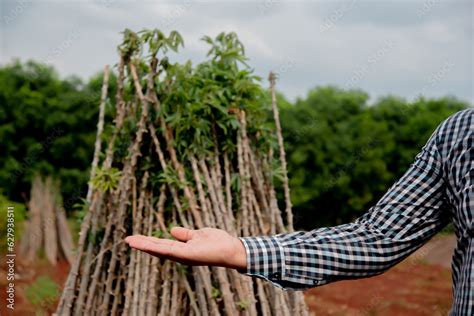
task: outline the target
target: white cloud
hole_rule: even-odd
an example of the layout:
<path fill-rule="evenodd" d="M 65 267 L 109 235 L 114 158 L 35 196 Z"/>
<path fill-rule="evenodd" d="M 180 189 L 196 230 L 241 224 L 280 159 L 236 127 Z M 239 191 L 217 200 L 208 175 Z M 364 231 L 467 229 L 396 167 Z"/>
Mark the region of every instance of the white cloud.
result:
<path fill-rule="evenodd" d="M 77 32 L 77 38 L 50 59 L 63 75 L 78 74 L 85 78 L 101 70 L 104 64 L 115 64 L 117 60 L 116 48 L 120 41 L 122 29 L 162 28 L 165 32 L 176 29 L 184 36 L 185 48 L 177 60 L 190 59 L 197 62 L 203 59 L 208 48 L 200 39 L 203 35 L 216 35 L 222 31 L 235 31 L 245 46 L 250 62 L 258 74 L 265 78 L 270 70 L 282 72 L 277 87 L 291 98 L 305 95 L 307 91 L 317 85 L 335 84 L 343 87 L 357 70 L 369 63 L 371 67 L 357 80 L 356 85 L 375 97 L 391 93 L 411 98 L 422 90 L 429 96 L 452 94 L 473 103 L 473 30 L 472 3 L 468 1 L 448 2 L 438 0 L 426 10 L 428 1 L 371 1 L 353 0 L 332 2 L 328 1 L 300 1 L 296 2 L 269 0 L 252 1 L 195 1 L 189 0 L 167 1 L 91 0 L 70 2 L 45 1 L 30 3 L 7 24 L 2 18 L 1 27 L 2 44 L 0 54 L 1 62 L 5 63 L 15 57 L 43 60 L 60 47 L 72 32 Z M 427 84 L 448 59 L 455 63 L 446 74 L 431 84 Z M 369 62 L 388 39 L 394 44 L 375 64 Z M 2 1 L 2 14 L 10 12 L 19 5 L 16 0 Z M 331 20 L 330 27 L 321 32 L 321 27 Z"/>

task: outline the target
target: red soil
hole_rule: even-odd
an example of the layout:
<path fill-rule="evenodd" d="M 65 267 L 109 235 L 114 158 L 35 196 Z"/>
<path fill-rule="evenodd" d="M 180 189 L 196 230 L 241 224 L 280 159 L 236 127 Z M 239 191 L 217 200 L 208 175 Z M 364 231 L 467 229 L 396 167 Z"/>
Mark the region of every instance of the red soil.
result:
<path fill-rule="evenodd" d="M 5 260 L 4 259 L 0 267 L 0 288 L 2 289 L 0 293 L 0 315 L 19 315 L 23 316 L 34 315 L 42 315 L 28 300 L 25 295 L 26 288 L 34 282 L 40 276 L 48 276 L 60 286 L 64 283 L 67 277 L 69 269 L 69 264 L 65 261 L 60 261 L 54 268 L 45 260 L 40 261 L 27 264 L 17 261 L 15 267 L 15 305 L 14 303 L 15 308 L 13 312 L 9 309 L 6 308 L 6 302 L 7 294 L 5 290 L 7 285 L 6 266 Z M 50 315 L 54 310 L 55 303 L 48 309 L 45 310 Z M 18 261 L 20 259 L 16 257 Z"/>
<path fill-rule="evenodd" d="M 381 275 L 369 278 L 350 281 L 341 281 L 308 290 L 305 293 L 305 299 L 313 315 L 405 315 L 427 315 L 434 316 L 448 314 L 452 301 L 451 272 L 449 268 L 455 241 L 454 236 L 441 236 L 431 241 L 404 261 L 387 272 Z"/>

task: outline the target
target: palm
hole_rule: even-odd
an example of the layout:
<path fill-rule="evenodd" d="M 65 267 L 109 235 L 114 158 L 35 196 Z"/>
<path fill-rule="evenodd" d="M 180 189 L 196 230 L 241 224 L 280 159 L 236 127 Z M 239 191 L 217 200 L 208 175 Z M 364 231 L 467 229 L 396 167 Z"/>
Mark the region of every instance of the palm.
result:
<path fill-rule="evenodd" d="M 171 231 L 171 235 L 177 240 L 151 237 L 139 235 L 129 236 L 125 240 L 131 247 L 148 253 L 152 255 L 168 259 L 189 265 L 205 265 L 220 266 L 232 268 L 242 268 L 246 266 L 245 254 L 245 250 L 243 245 L 239 239 L 232 236 L 225 231 L 220 229 L 210 228 L 205 228 L 197 230 L 193 230 L 180 227 L 174 227 Z"/>

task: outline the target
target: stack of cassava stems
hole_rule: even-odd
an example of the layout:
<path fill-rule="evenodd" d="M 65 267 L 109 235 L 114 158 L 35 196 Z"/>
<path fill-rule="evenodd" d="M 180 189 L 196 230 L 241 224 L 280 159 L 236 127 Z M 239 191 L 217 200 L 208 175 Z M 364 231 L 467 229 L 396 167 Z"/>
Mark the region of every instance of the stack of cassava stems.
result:
<path fill-rule="evenodd" d="M 71 233 L 68 226 L 65 213 L 60 204 L 59 198 L 59 184 L 54 182 L 52 178 L 48 177 L 44 179 L 37 174 L 32 181 L 30 200 L 28 204 L 29 214 L 29 218 L 26 223 L 20 245 L 20 252 L 24 262 L 30 263 L 39 258 L 41 252 L 43 251 L 47 260 L 53 265 L 56 265 L 59 260 L 65 260 L 72 264 L 74 257 L 73 251 L 74 247 Z"/>
<path fill-rule="evenodd" d="M 72 266 L 57 309 L 57 315 L 301 315 L 308 315 L 302 292 L 284 291 L 263 280 L 242 275 L 232 269 L 202 266 L 190 267 L 130 249 L 122 240 L 130 234 L 157 235 L 170 239 L 169 226 L 182 226 L 195 229 L 206 227 L 222 228 L 234 236 L 258 236 L 292 231 L 291 208 L 285 163 L 283 163 L 286 204 L 285 217 L 278 207 L 272 172 L 272 160 L 285 161 L 274 88 L 274 76 L 271 74 L 273 108 L 277 131 L 273 132 L 280 146 L 279 157 L 274 157 L 272 146 L 265 152 L 259 151 L 254 143 L 260 140 L 258 133 L 249 134 L 252 126 L 248 126 L 250 112 L 244 106 L 228 108 L 229 115 L 234 115 L 238 125 L 233 142 L 237 148 L 231 153 L 219 139 L 219 129 L 213 128 L 213 150 L 202 153 L 190 151 L 184 155 L 177 151 L 176 132 L 169 121 L 171 113 L 163 111 L 163 90 L 157 94 L 157 85 L 166 83 L 166 68 L 153 50 L 146 64 L 122 50 L 118 65 L 117 90 L 115 99 L 116 115 L 108 138 L 104 140 L 104 110 L 107 99 L 109 69 L 105 68 L 94 161 L 90 178 L 114 168 L 120 169 L 119 178 L 113 190 L 103 191 L 91 186 L 88 209 L 83 221 L 79 241 L 77 259 Z M 128 139 L 126 154 L 121 156 L 116 146 L 123 137 L 127 119 L 135 122 Z M 174 181 L 157 181 L 156 175 L 165 172 L 174 175 Z M 102 159 L 96 158 L 105 146 Z M 151 162 L 155 164 L 151 167 L 143 167 Z"/>

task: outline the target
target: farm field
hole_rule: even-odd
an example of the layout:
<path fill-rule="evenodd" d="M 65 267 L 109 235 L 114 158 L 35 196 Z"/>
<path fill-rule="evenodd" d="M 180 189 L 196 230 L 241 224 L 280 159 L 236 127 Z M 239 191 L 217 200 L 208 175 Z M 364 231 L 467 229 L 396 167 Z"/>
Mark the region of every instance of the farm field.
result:
<path fill-rule="evenodd" d="M 305 292 L 305 299 L 312 315 L 339 315 L 344 316 L 361 315 L 434 315 L 445 315 L 451 306 L 451 284 L 450 259 L 455 239 L 453 235 L 443 235 L 434 239 L 407 259 L 386 273 L 372 278 L 349 281 L 343 281 L 311 289 Z M 27 267 L 23 266 L 18 269 L 17 292 L 15 315 L 35 315 L 36 308 L 25 298 L 25 290 L 35 281 L 38 276 L 47 276 L 59 284 L 63 283 L 67 277 L 68 267 L 66 262 L 61 262 L 53 270 L 45 260 Z M 3 264 L 0 271 L 0 279 L 4 281 L 5 267 Z M 57 302 L 53 302 L 46 310 L 52 312 Z M 0 314 L 6 313 L 3 304 Z M 1 299 L 5 299 L 5 294 L 2 290 Z M 5 284 L 0 284 L 3 289 Z"/>
<path fill-rule="evenodd" d="M 0 128 L 0 255 L 0 316 L 100 316 L 104 315 L 163 316 L 394 316 L 474 315 L 470 224 L 469 183 L 474 115 L 473 28 L 474 1 L 331 1 L 146 1 L 137 5 L 130 1 L 51 1 L 5 0 L 0 6 L 0 26 Z"/>

